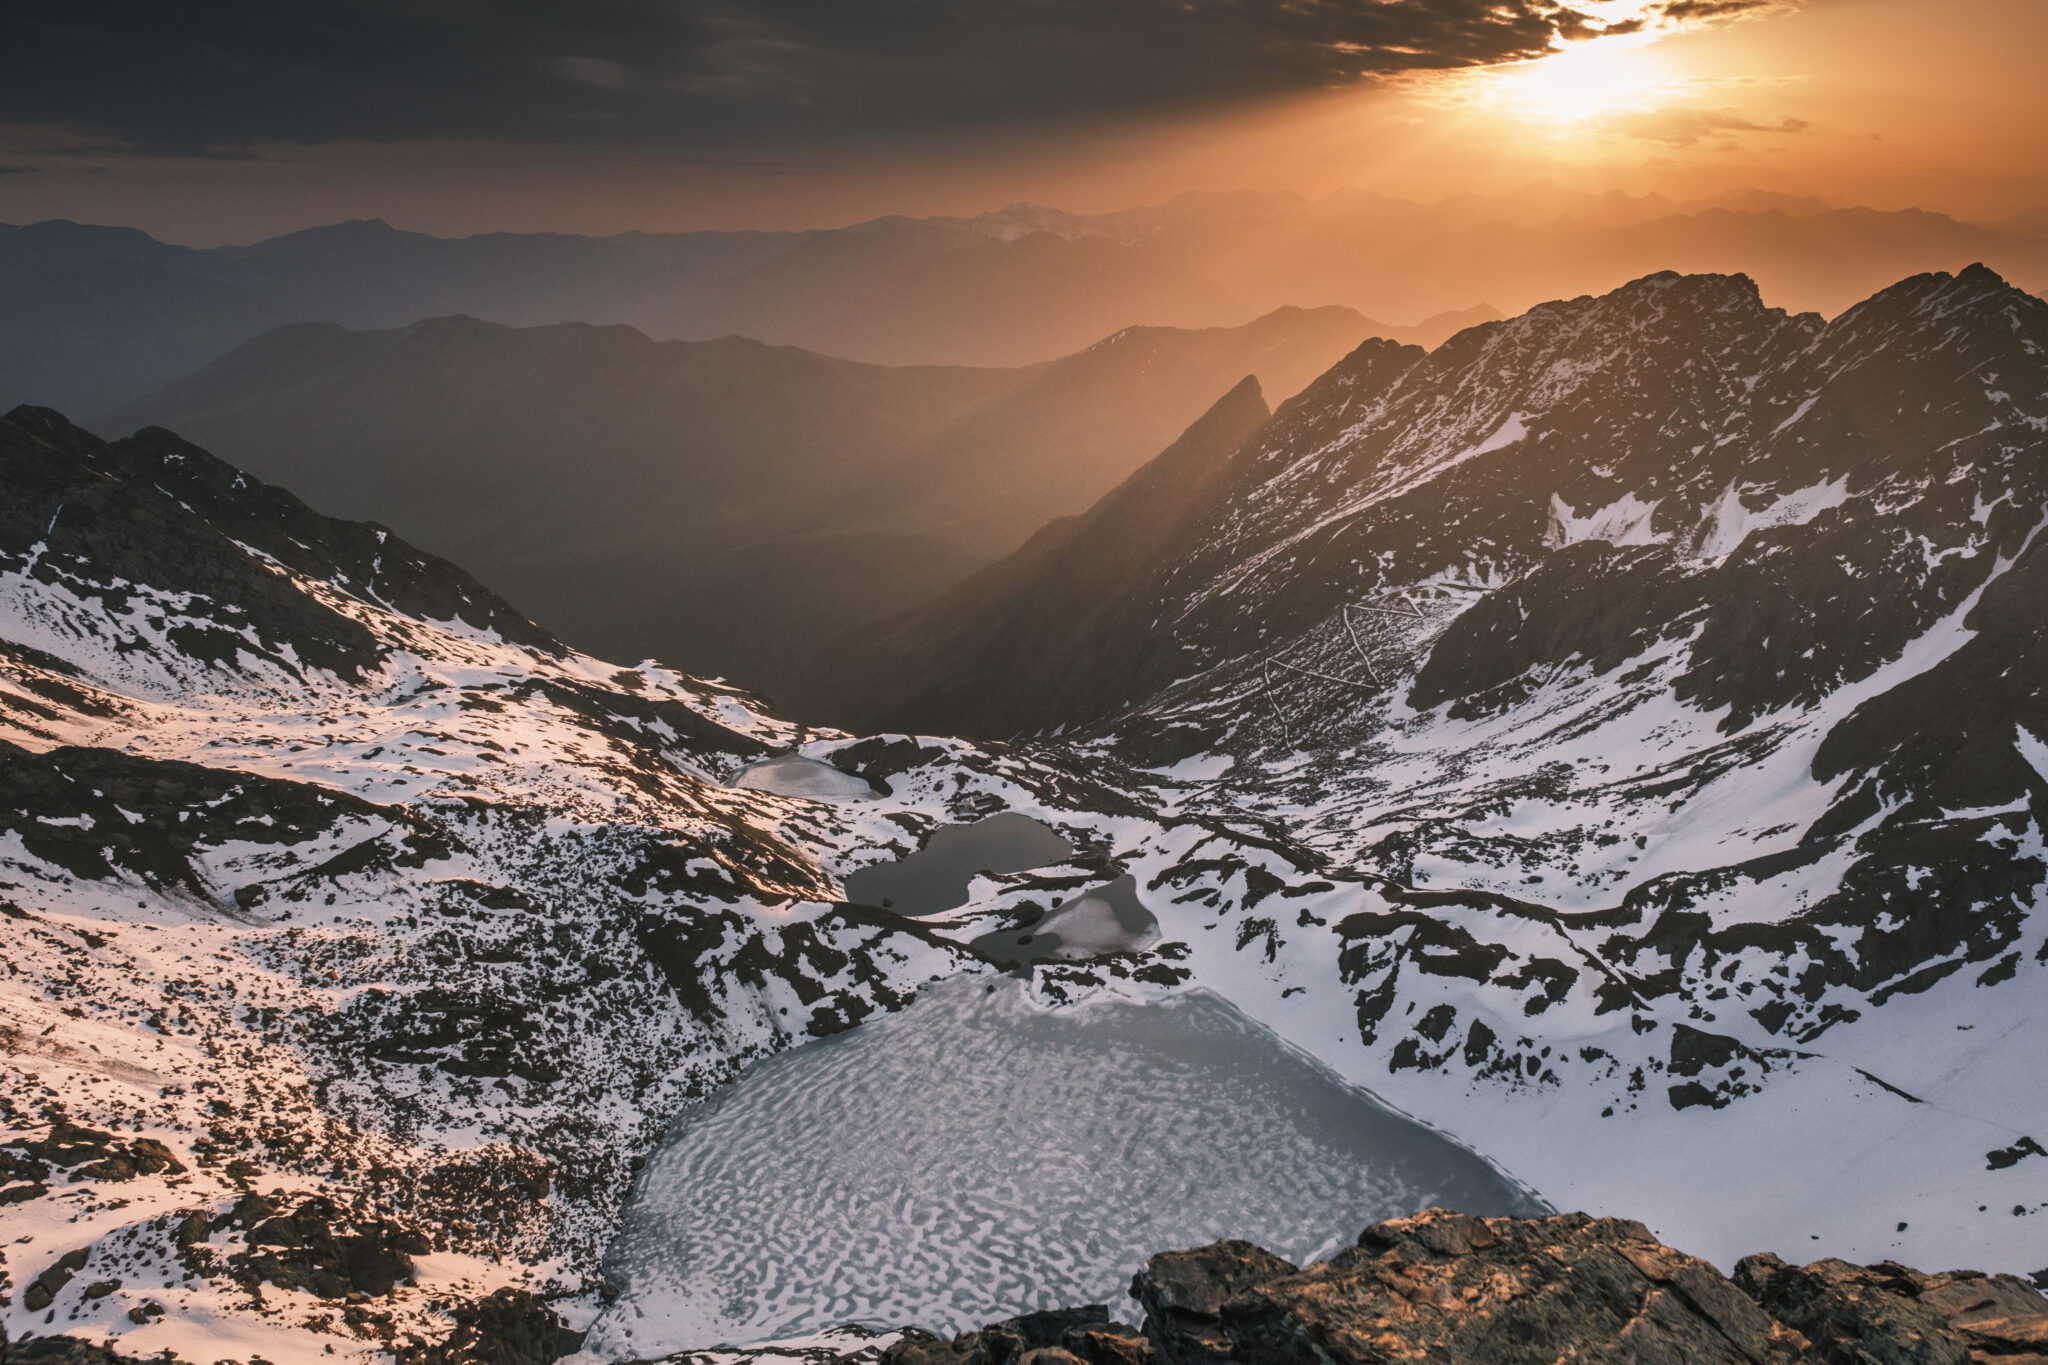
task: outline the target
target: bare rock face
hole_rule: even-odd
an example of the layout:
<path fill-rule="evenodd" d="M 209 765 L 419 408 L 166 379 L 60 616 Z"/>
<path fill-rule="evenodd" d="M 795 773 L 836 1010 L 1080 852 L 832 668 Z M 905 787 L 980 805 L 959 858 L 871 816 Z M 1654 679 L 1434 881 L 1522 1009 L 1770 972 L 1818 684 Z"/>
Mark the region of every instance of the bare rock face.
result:
<path fill-rule="evenodd" d="M 565 1328 L 559 1316 L 540 1298 L 522 1290 L 503 1287 L 492 1294 L 451 1310 L 457 1325 L 444 1342 L 417 1353 L 419 1365 L 545 1365 L 581 1347 L 582 1335 Z M 412 1365 L 404 1352 L 400 1352 L 401 1365 Z"/>
<path fill-rule="evenodd" d="M 1147 1310 L 1146 1335 L 1168 1365 L 1378 1365 L 1395 1360 L 1470 1365 L 1546 1365 L 1557 1360 L 1703 1365 L 1942 1365 L 2048 1363 L 2048 1301 L 2015 1277 L 1961 1272 L 1930 1276 L 1898 1266 L 1857 1267 L 1830 1260 L 1799 1269 L 1767 1255 L 1745 1259 L 1732 1282 L 1709 1264 L 1660 1244 L 1641 1223 L 1576 1214 L 1534 1219 L 1482 1219 L 1435 1209 L 1368 1227 L 1355 1246 L 1303 1271 L 1239 1241 L 1153 1257 L 1131 1291 Z"/>

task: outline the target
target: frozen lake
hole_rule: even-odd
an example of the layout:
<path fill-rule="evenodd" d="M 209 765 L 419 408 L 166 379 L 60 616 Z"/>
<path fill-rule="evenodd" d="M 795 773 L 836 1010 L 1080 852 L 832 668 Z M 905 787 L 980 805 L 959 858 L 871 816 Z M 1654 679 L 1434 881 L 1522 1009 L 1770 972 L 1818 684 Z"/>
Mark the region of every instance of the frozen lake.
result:
<path fill-rule="evenodd" d="M 1476 1155 L 1350 1086 L 1212 993 L 1196 990 L 1149 1002 L 1102 995 L 1054 1010 L 1035 1005 L 1023 980 L 963 977 L 937 986 L 902 1013 L 759 1062 L 719 1094 L 682 1114 L 641 1175 L 606 1269 L 623 1294 L 594 1327 L 587 1349 L 616 1358 L 789 1337 L 850 1321 L 921 1325 L 948 1333 L 1029 1309 L 1101 1301 L 1125 1311 L 1124 1289 L 1149 1253 L 1245 1237 L 1300 1262 L 1336 1250 L 1370 1222 L 1436 1204 L 1482 1214 L 1537 1213 L 1544 1207 Z"/>

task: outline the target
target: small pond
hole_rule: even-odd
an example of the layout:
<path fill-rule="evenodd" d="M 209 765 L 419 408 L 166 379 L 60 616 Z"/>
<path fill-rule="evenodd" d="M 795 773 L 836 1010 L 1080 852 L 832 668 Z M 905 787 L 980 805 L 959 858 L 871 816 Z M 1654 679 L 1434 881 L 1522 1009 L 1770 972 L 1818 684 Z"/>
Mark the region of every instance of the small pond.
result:
<path fill-rule="evenodd" d="M 851 1321 L 923 1325 L 946 1334 L 1027 1309 L 1095 1302 L 1122 1305 L 1130 1277 L 1149 1253 L 1242 1236 L 1298 1261 L 1332 1253 L 1370 1222 L 1439 1204 L 1481 1214 L 1538 1214 L 1543 1205 L 1469 1150 L 1383 1105 L 1205 990 L 1140 1001 L 1104 994 L 1056 1010 L 1039 1007 L 1016 978 L 967 977 L 936 985 L 904 1012 L 758 1062 L 724 1090 L 681 1114 L 639 1178 L 606 1269 L 623 1294 L 594 1326 L 587 1349 L 612 1358 L 650 1358 L 685 1349 L 784 1338 Z"/>
<path fill-rule="evenodd" d="M 860 777 L 823 762 L 796 754 L 785 754 L 743 767 L 731 780 L 731 787 L 819 801 L 867 800 L 875 795 L 871 785 Z"/>
<path fill-rule="evenodd" d="M 940 913 L 965 904 L 972 880 L 982 872 L 1005 874 L 1056 864 L 1073 855 L 1072 844 L 1043 823 L 1015 812 L 1003 812 L 971 824 L 946 826 L 935 831 L 919 851 L 900 861 L 859 868 L 845 879 L 847 896 L 852 903 L 889 908 L 900 914 L 916 917 Z"/>

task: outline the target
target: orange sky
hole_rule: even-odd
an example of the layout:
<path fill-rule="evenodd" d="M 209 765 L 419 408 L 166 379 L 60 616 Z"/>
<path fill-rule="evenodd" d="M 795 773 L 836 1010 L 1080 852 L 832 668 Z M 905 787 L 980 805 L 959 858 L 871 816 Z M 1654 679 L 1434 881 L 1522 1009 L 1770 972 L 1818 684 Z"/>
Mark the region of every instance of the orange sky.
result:
<path fill-rule="evenodd" d="M 1529 66 L 1359 86 L 1145 125 L 1103 124 L 1076 131 L 927 135 L 829 155 L 781 150 L 739 160 L 686 158 L 660 148 L 428 141 L 257 147 L 266 160 L 48 154 L 48 129 L 0 129 L 0 159 L 40 169 L 0 177 L 0 221 L 56 217 L 131 224 L 195 246 L 247 240 L 338 218 L 381 216 L 400 226 L 450 235 L 497 229 L 591 232 L 834 225 L 882 214 L 972 213 L 1022 199 L 1090 212 L 1161 200 L 1185 189 L 1292 189 L 1313 195 L 1351 186 L 1422 199 L 1511 189 L 1545 177 L 1574 188 L 1693 197 L 1753 186 L 1884 208 L 1919 206 L 1980 220 L 2048 210 L 2048 0 L 1811 0 L 1793 9 L 1653 41 L 1606 37 Z M 1606 13 L 1625 11 L 1631 0 L 1603 0 Z"/>

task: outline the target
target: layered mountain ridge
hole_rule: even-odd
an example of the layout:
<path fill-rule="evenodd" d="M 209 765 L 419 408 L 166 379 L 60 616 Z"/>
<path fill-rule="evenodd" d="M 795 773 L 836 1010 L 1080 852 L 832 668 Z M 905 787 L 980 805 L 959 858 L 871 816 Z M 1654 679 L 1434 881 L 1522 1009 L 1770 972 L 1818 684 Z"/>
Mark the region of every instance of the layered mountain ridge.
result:
<path fill-rule="evenodd" d="M 1369 320 L 1336 308 L 1279 310 L 1237 329 L 1126 328 L 1067 358 L 1019 369 L 874 366 L 743 339 L 655 342 L 625 327 L 510 328 L 466 318 L 433 319 L 392 331 L 357 332 L 315 323 L 270 332 L 117 416 L 117 430 L 161 422 L 340 513 L 387 518 L 409 539 L 461 560 L 577 645 L 610 658 L 652 658 L 778 693 L 822 639 L 903 608 L 1014 548 L 1046 520 L 1086 507 L 1153 454 L 1220 393 L 1255 370 L 1276 394 L 1292 394 L 1375 330 Z"/>
<path fill-rule="evenodd" d="M 1878 211 L 1753 190 L 1681 203 L 1656 195 L 1582 194 L 1542 182 L 1502 195 L 1459 195 L 1430 205 L 1357 190 L 1312 200 L 1290 193 L 1185 194 L 1163 204 L 1084 215 L 1026 204 L 968 217 L 890 218 L 819 231 L 627 233 L 604 237 L 499 232 L 448 240 L 370 220 L 331 224 L 244 246 L 197 250 L 159 242 L 136 230 L 56 222 L 1 228 L 0 403 L 35 400 L 96 418 L 194 370 L 259 333 L 287 323 L 329 321 L 353 328 L 393 328 L 436 315 L 469 314 L 517 327 L 571 321 L 630 324 L 654 337 L 702 340 L 735 334 L 875 363 L 1013 366 L 1056 358 L 1122 326 L 1236 326 L 1281 306 L 1345 305 L 1379 320 L 1373 331 L 1432 347 L 1462 326 L 1552 298 L 1608 289 L 1654 269 L 1751 272 L 1774 301 L 1835 311 L 1898 277 L 1955 261 L 1985 258 L 2029 287 L 2042 288 L 2048 255 L 2037 223 L 1971 224 L 1924 210 Z"/>
<path fill-rule="evenodd" d="M 1566 1075 L 1618 1077 L 1609 1114 L 1641 1106 L 1649 1072 L 1620 1065 L 1608 1019 L 1669 1020 L 1668 1105 L 1722 1108 L 1832 1056 L 1907 1098 L 2031 1130 L 2024 1054 L 1968 1037 L 1983 1028 L 2017 1039 L 2036 1028 L 2005 986 L 2048 961 L 2042 926 L 2040 614 L 2048 306 L 1979 267 L 1907 280 L 1832 320 L 1768 309 L 1745 278 L 1661 276 L 1466 331 L 1433 353 L 1370 341 L 1227 454 L 1169 453 L 1130 485 L 1180 474 L 1181 515 L 1166 527 L 1115 493 L 1063 533 L 1069 552 L 1017 555 L 931 606 L 828 650 L 815 712 L 855 725 L 1047 736 L 1171 794 L 1179 810 L 1265 820 L 1375 887 L 1376 908 L 1344 921 L 1343 964 L 1361 1032 L 1394 1075 L 1375 1084 L 1421 1113 L 1449 1115 L 1465 1086 L 1578 1084 Z M 1307 911 L 1246 926 L 1270 962 L 1323 932 Z M 1501 1050 L 1508 1034 L 1532 1028 L 1574 1040 L 1570 1049 Z M 1522 1174 L 1548 1159 L 1534 1142 L 1507 1164 Z"/>

